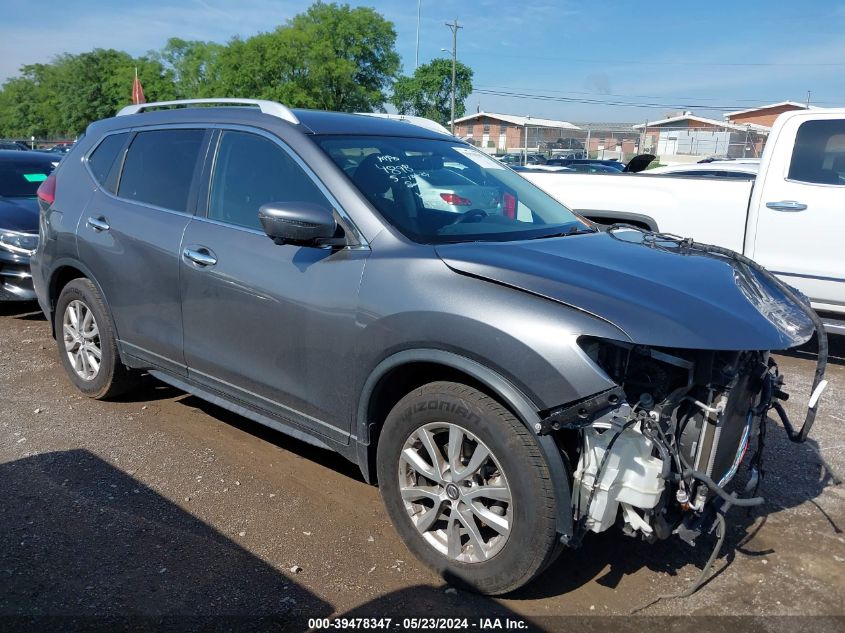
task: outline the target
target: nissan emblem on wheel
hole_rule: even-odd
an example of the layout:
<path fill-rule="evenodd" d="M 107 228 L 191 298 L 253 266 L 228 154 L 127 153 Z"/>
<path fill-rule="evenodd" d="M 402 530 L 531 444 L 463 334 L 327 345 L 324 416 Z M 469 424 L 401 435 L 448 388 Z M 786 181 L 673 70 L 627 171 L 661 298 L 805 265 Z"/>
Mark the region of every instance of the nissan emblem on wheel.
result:
<path fill-rule="evenodd" d="M 708 550 L 723 539 L 731 508 L 757 505 L 768 412 L 775 412 L 795 442 L 807 439 L 825 383 L 826 336 L 807 299 L 742 254 L 625 224 L 599 229 L 509 168 L 425 119 L 289 109 L 275 102 L 233 98 L 129 105 L 114 117 L 93 123 L 39 189 L 40 231 L 31 263 L 34 291 L 52 326 L 61 364 L 77 390 L 92 398 L 110 399 L 133 387 L 140 372 L 316 446 L 337 451 L 358 465 L 366 481 L 380 487 L 387 513 L 410 551 L 449 582 L 489 595 L 508 593 L 528 583 L 567 549 L 581 545 L 586 534 L 615 528 L 649 542 L 676 536 Z M 792 349 L 816 333 L 820 350 L 806 420 L 794 425 L 784 413 L 785 384 L 770 351 Z M 751 473 L 744 487 L 733 484 L 739 468 Z"/>

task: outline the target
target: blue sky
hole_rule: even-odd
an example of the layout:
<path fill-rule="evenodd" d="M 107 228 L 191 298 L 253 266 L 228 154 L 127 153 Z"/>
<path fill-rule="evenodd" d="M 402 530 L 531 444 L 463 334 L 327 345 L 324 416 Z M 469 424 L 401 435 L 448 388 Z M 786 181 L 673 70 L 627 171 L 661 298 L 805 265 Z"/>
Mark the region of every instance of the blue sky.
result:
<path fill-rule="evenodd" d="M 420 60 L 424 63 L 451 47 L 451 32 L 444 22 L 457 18 L 464 27 L 459 34 L 458 57 L 474 69 L 476 91 L 467 102 L 468 111 L 482 110 L 581 121 L 651 121 L 685 107 L 700 115 L 721 118 L 722 111 L 789 99 L 803 101 L 811 90 L 811 104 L 845 106 L 845 2 L 810 0 L 799 2 L 744 0 L 687 3 L 562 0 L 556 1 L 507 2 L 488 0 L 421 0 Z M 162 46 L 169 36 L 225 42 L 233 35 L 246 36 L 273 28 L 308 7 L 308 1 L 278 0 L 184 0 L 180 1 L 72 0 L 34 4 L 31 0 L 0 0 L 0 81 L 14 75 L 22 64 L 48 61 L 54 54 L 111 47 L 137 54 Z M 416 0 L 349 2 L 374 8 L 396 24 L 398 49 L 407 73 L 414 69 L 417 10 Z M 536 98 L 509 96 L 500 93 L 541 96 Z"/>

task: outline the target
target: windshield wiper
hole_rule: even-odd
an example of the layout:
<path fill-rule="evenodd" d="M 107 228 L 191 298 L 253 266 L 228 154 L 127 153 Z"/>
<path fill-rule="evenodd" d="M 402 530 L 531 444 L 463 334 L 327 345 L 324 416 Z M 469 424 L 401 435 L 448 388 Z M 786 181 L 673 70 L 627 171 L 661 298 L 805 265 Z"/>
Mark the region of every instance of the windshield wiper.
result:
<path fill-rule="evenodd" d="M 591 227 L 581 228 L 573 227 L 572 229 L 539 236 L 530 239 L 541 239 L 561 237 L 599 232 L 597 231 L 599 230 Z"/>

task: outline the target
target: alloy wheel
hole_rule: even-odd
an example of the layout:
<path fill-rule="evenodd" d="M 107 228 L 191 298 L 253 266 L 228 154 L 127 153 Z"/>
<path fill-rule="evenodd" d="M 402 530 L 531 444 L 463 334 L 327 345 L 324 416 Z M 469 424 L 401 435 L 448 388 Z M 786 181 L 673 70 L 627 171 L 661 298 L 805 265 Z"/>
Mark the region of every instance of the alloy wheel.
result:
<path fill-rule="evenodd" d="M 399 467 L 399 486 L 405 508 L 414 526 L 432 547 L 451 560 L 469 563 L 483 562 L 495 556 L 504 546 L 512 530 L 513 502 L 509 485 L 498 460 L 488 447 L 469 431 L 453 423 L 435 422 L 421 426 L 412 433 L 403 446 Z"/>
<path fill-rule="evenodd" d="M 85 381 L 91 381 L 98 375 L 102 357 L 102 352 L 98 325 L 90 308 L 80 300 L 73 300 L 66 306 L 63 317 L 63 337 L 66 353 L 74 372 Z"/>

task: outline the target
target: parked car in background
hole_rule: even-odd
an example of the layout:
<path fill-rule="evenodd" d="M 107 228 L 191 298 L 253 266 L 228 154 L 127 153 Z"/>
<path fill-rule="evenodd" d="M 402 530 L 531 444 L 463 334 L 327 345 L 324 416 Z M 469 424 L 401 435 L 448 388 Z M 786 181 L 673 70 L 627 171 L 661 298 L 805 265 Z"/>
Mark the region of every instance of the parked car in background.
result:
<path fill-rule="evenodd" d="M 522 153 L 510 153 L 500 156 L 495 156 L 496 159 L 509 166 L 519 166 L 542 165 L 547 163 L 546 157 L 541 154 L 535 153 L 529 153 L 525 155 Z"/>
<path fill-rule="evenodd" d="M 579 173 L 600 174 L 604 173 L 607 174 L 619 173 L 624 170 L 624 164 L 620 163 L 618 167 L 599 163 L 584 161 L 579 161 L 577 162 L 568 162 L 564 167 L 570 171 Z"/>
<path fill-rule="evenodd" d="M 614 160 L 594 159 L 554 158 L 550 158 L 546 164 L 558 166 L 568 166 L 581 173 L 610 173 L 601 169 L 597 171 L 589 171 L 585 168 L 594 166 L 605 167 L 620 172 L 625 169 L 625 164 L 619 161 Z"/>
<path fill-rule="evenodd" d="M 48 148 L 40 150 L 48 153 L 57 154 L 63 156 L 69 152 L 73 148 L 73 143 L 59 143 Z"/>
<path fill-rule="evenodd" d="M 0 150 L 9 151 L 30 151 L 30 147 L 20 141 L 16 141 L 0 140 Z"/>
<path fill-rule="evenodd" d="M 600 223 L 623 222 L 662 232 L 691 237 L 702 242 L 726 247 L 752 258 L 804 293 L 823 317 L 829 331 L 845 335 L 845 251 L 842 247 L 845 221 L 845 109 L 814 109 L 782 113 L 774 123 L 758 167 L 740 160 L 683 166 L 687 170 L 712 170 L 717 164 L 722 174 L 709 178 L 691 178 L 652 169 L 635 175 L 554 175 L 531 173 L 526 176 L 567 206 Z M 724 175 L 731 169 L 757 171 L 756 177 L 733 177 Z"/>
<path fill-rule="evenodd" d="M 38 239 L 38 213 L 37 190 L 53 171 L 56 159 L 40 152 L 13 150 L 0 150 L 0 301 L 35 300 L 29 265 L 30 257 L 36 248 Z"/>
<path fill-rule="evenodd" d="M 585 150 L 581 149 L 571 149 L 573 150 L 554 151 L 548 160 L 569 159 L 584 159 L 588 158 Z"/>
<path fill-rule="evenodd" d="M 455 170 L 447 168 L 419 170 L 414 177 L 416 181 L 419 193 L 426 208 L 443 210 L 460 213 L 476 208 L 491 214 L 501 213 L 501 196 L 498 188 L 478 184 L 471 179 L 469 174 L 462 174 Z"/>
<path fill-rule="evenodd" d="M 702 163 L 683 164 L 659 167 L 648 170 L 648 175 L 671 175 L 679 177 L 722 178 L 744 179 L 751 180 L 755 179 L 759 170 L 760 164 L 759 159 L 746 161 L 714 161 Z"/>
<path fill-rule="evenodd" d="M 783 394 L 769 350 L 793 348 L 812 336 L 815 314 L 764 270 L 711 253 L 653 241 L 637 230 L 599 231 L 520 175 L 460 139 L 405 121 L 343 113 L 295 110 L 267 101 L 220 100 L 221 108 L 207 100 L 128 106 L 113 118 L 96 122 L 39 190 L 41 239 L 31 265 L 39 303 L 53 327 L 60 361 L 71 383 L 89 398 L 109 398 L 133 386 L 139 371 L 319 447 L 336 450 L 358 464 L 365 479 L 379 484 L 388 514 L 409 549 L 443 578 L 489 594 L 503 594 L 524 585 L 550 565 L 564 546 L 579 546 L 587 532 L 602 532 L 616 524 L 650 542 L 681 531 L 688 541 L 722 523 L 723 506 L 753 502 L 725 492 L 767 412 Z M 458 165 L 476 193 L 496 189 L 502 213 L 485 212 L 482 199 L 456 209 L 429 205 L 418 187 L 447 166 Z M 580 175 L 546 174 L 562 181 Z"/>

